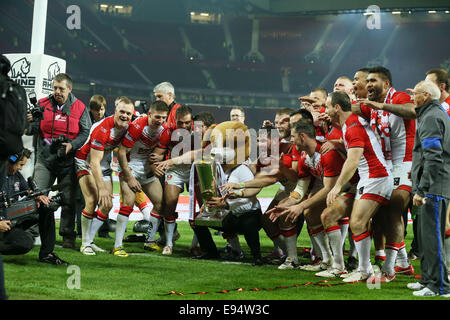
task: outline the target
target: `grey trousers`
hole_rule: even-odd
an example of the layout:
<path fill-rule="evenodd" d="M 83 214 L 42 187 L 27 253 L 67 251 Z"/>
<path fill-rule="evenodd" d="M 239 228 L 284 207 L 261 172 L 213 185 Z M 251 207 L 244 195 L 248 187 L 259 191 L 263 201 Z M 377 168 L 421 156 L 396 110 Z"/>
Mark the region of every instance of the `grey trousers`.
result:
<path fill-rule="evenodd" d="M 444 244 L 446 220 L 446 212 L 449 204 L 449 200 L 435 195 L 427 195 L 426 203 L 419 208 L 418 212 L 419 220 L 417 234 L 421 259 L 420 261 L 422 278 L 419 282 L 434 292 L 440 294 L 446 294 L 450 293 L 450 284 L 448 280 L 448 271 L 446 265 L 446 261 Z"/>
<path fill-rule="evenodd" d="M 76 235 L 75 229 L 76 211 L 76 204 L 77 182 L 74 165 L 69 168 L 61 169 L 56 169 L 51 171 L 37 159 L 34 171 L 34 180 L 39 189 L 50 188 L 55 182 L 65 185 L 59 191 L 63 191 L 63 203 L 61 209 L 61 215 L 59 233 L 62 237 L 66 238 L 75 239 Z"/>

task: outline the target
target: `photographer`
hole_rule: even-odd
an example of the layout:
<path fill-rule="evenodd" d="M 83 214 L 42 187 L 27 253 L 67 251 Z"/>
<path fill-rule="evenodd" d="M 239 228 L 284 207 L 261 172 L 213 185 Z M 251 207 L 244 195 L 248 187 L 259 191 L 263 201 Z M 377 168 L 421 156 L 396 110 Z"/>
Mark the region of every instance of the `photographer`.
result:
<path fill-rule="evenodd" d="M 6 168 L 7 158 L 11 155 L 23 149 L 22 136 L 25 129 L 26 119 L 26 108 L 27 106 L 25 89 L 8 77 L 8 73 L 11 68 L 11 63 L 4 55 L 0 55 L 0 190 L 3 189 L 4 182 L 6 175 Z M 2 260 L 0 254 L 0 300 L 6 300 L 7 298 L 4 286 L 3 267 Z M 0 209 L 0 214 L 3 214 L 3 209 Z"/>
<path fill-rule="evenodd" d="M 75 226 L 77 182 L 75 172 L 74 159 L 75 151 L 84 144 L 89 134 L 91 123 L 90 117 L 85 105 L 72 94 L 72 79 L 66 74 L 60 73 L 53 79 L 53 94 L 48 97 L 41 99 L 36 107 L 41 110 L 41 114 L 38 118 L 39 112 L 28 114 L 27 118 L 30 123 L 27 134 L 30 135 L 37 134 L 37 153 L 34 176 L 37 186 L 41 189 L 49 188 L 56 181 L 64 186 L 62 190 L 65 196 L 62 206 L 59 233 L 63 238 L 63 248 L 75 248 L 75 239 L 76 235 Z"/>
<path fill-rule="evenodd" d="M 8 217 L 4 214 L 0 219 L 0 249 L 0 254 L 9 255 L 24 254 L 30 251 L 34 245 L 34 239 L 36 235 L 36 225 L 38 224 L 42 243 L 39 254 L 39 261 L 52 264 L 68 264 L 53 253 L 54 245 L 54 222 L 53 215 L 52 200 L 45 195 L 35 196 L 38 216 L 32 214 L 23 218 L 13 227 L 11 221 L 5 219 Z M 18 154 L 13 155 L 8 158 L 6 181 L 2 191 L 14 203 L 20 202 L 18 193 L 28 192 L 30 195 L 33 191 L 25 180 L 20 171 L 27 162 L 32 152 L 28 149 L 24 149 Z"/>

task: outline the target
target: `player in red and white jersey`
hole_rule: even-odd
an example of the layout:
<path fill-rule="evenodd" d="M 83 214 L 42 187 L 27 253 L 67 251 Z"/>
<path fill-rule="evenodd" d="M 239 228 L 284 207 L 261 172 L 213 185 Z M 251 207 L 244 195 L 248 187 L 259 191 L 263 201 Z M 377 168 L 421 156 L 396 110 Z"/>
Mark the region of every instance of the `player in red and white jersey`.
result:
<path fill-rule="evenodd" d="M 160 167 L 157 163 L 152 164 L 152 169 L 157 177 L 165 176 L 163 215 L 166 238 L 166 244 L 163 249 L 162 254 L 167 255 L 172 255 L 173 240 L 173 236 L 175 229 L 177 216 L 176 209 L 180 193 L 183 192 L 185 185 L 189 185 L 191 163 L 189 158 L 187 163 L 183 163 L 174 165 L 165 170 Z M 196 148 L 193 145 L 193 136 L 192 132 L 193 126 L 192 110 L 186 106 L 181 106 L 176 110 L 175 118 L 177 126 L 175 130 L 167 127 L 162 132 L 158 143 L 153 152 L 158 155 L 168 154 L 170 158 L 175 158 Z"/>
<path fill-rule="evenodd" d="M 287 223 L 293 223 L 300 215 L 304 214 L 309 228 L 312 242 L 318 246 L 322 255 L 322 263 L 299 267 L 304 270 L 315 271 L 330 269 L 328 276 L 336 276 L 346 272 L 344 263 L 342 247 L 342 237 L 338 223 L 339 217 L 335 220 L 336 227 L 325 231 L 321 216 L 325 213 L 327 194 L 333 187 L 341 171 L 345 159 L 335 150 L 331 150 L 325 153 L 320 153 L 321 144 L 316 141 L 314 126 L 306 121 L 299 121 L 294 126 L 292 132 L 292 140 L 298 149 L 305 152 L 298 163 L 298 172 L 299 182 L 296 189 L 291 195 L 291 199 L 288 199 L 278 206 L 268 212 L 273 221 L 281 217 Z M 289 264 L 291 259 L 296 259 L 296 242 L 289 246 L 290 238 L 287 238 L 288 254 L 285 264 Z M 309 180 L 314 182 L 312 188 L 307 186 Z M 330 237 L 331 249 L 328 244 L 327 233 Z M 335 211 L 338 207 L 329 209 Z M 353 196 L 347 197 L 352 200 Z M 324 276 L 322 273 L 317 276 Z"/>
<path fill-rule="evenodd" d="M 249 164 L 252 171 L 255 175 L 255 179 L 246 182 L 241 186 L 235 183 L 228 183 L 221 187 L 226 192 L 233 192 L 235 188 L 238 193 L 252 194 L 257 194 L 261 188 L 278 182 L 282 185 L 266 210 L 269 210 L 279 203 L 282 199 L 288 197 L 295 187 L 297 179 L 297 162 L 301 155 L 300 153 L 291 142 L 287 142 L 286 138 L 290 139 L 290 127 L 301 119 L 306 119 L 312 123 L 313 119 L 309 111 L 303 109 L 290 113 L 288 127 L 287 124 L 280 134 L 289 132 L 289 137 L 285 133 L 280 143 L 278 151 L 283 154 L 281 159 L 282 165 L 278 166 L 278 160 L 274 163 L 272 161 L 280 156 L 271 154 L 271 150 L 276 148 L 272 142 L 272 135 L 273 127 L 267 125 L 267 121 L 262 129 L 270 130 L 265 134 L 260 134 L 258 141 L 259 150 L 263 152 L 258 159 L 256 164 Z M 288 236 L 295 235 L 295 240 L 303 224 L 303 220 L 296 224 L 292 224 L 285 228 L 285 227 L 271 221 L 268 215 L 262 215 L 262 224 L 265 231 L 274 244 L 274 251 L 269 256 L 265 257 L 266 261 L 270 262 L 278 260 L 286 251 L 284 236 Z M 282 109 L 285 114 L 281 114 L 282 117 L 287 113 L 286 109 Z"/>
<path fill-rule="evenodd" d="M 98 230 L 107 218 L 112 206 L 112 184 L 110 179 L 103 180 L 102 169 L 108 169 L 101 166 L 107 164 L 107 157 L 112 150 L 119 145 L 122 139 L 125 135 L 134 110 L 134 105 L 130 99 L 123 97 L 116 107 L 114 115 L 106 118 L 94 124 L 91 129 L 90 135 L 87 141 L 76 153 L 75 160 L 79 182 L 85 201 L 85 207 L 82 213 L 82 244 L 80 250 L 83 254 L 90 255 L 96 255 L 91 245 Z M 97 214 L 93 220 L 94 212 Z M 94 211 L 98 206 L 98 210 Z"/>
<path fill-rule="evenodd" d="M 118 158 L 120 170 L 120 185 L 122 197 L 122 201 L 117 221 L 116 232 L 123 236 L 126 230 L 129 216 L 132 212 L 136 197 L 136 193 L 143 191 L 153 204 L 153 208 L 148 217 L 144 217 L 149 221 L 149 227 L 147 232 L 147 236 L 144 248 L 150 250 L 156 250 L 160 251 L 161 249 L 155 242 L 155 236 L 159 226 L 161 219 L 160 213 L 162 205 L 163 190 L 160 181 L 155 176 L 150 166 L 149 157 L 159 142 L 164 128 L 163 126 L 167 117 L 168 107 L 166 103 L 162 101 L 155 101 L 150 106 L 148 115 L 138 118 L 130 125 L 118 151 Z"/>
<path fill-rule="evenodd" d="M 398 253 L 401 249 L 403 256 L 406 252 L 404 241 L 404 230 L 403 214 L 410 201 L 412 183 L 408 176 L 412 163 L 412 152 L 414 141 L 416 120 L 400 117 L 386 110 L 385 106 L 395 106 L 407 108 L 413 105 L 410 96 L 404 92 L 396 91 L 392 86 L 392 79 L 390 71 L 383 67 L 369 68 L 367 79 L 368 100 L 361 100 L 361 110 L 366 116 L 370 116 L 371 125 L 380 135 L 383 145 L 383 149 L 386 160 L 390 163 L 394 186 L 390 201 L 387 207 L 388 215 L 383 215 L 385 222 L 379 216 L 374 222 L 382 225 L 386 241 L 386 258 L 380 273 L 368 282 L 382 281 L 380 282 L 388 282 L 395 279 L 395 263 Z M 409 268 L 409 261 L 404 268 Z"/>
<path fill-rule="evenodd" d="M 327 112 L 333 122 L 337 122 L 342 128 L 345 146 L 347 150 L 347 158 L 343 166 L 342 171 L 333 188 L 327 196 L 327 202 L 330 206 L 335 200 L 345 184 L 351 179 L 357 169 L 360 179 L 357 186 L 357 191 L 350 217 L 350 224 L 359 258 L 359 268 L 343 280 L 349 282 L 367 279 L 373 275 L 373 270 L 370 260 L 371 238 L 369 227 L 370 220 L 382 204 L 388 204 L 393 188 L 393 180 L 383 156 L 381 146 L 367 121 L 351 112 L 351 105 L 350 98 L 343 92 L 334 92 L 327 98 Z"/>

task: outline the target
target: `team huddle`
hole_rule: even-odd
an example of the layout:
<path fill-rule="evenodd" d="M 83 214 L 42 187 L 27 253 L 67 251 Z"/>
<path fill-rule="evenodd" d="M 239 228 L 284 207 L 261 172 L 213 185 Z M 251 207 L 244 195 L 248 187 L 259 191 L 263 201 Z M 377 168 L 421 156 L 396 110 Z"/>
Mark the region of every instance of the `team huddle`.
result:
<path fill-rule="evenodd" d="M 104 250 L 95 245 L 95 236 L 112 208 L 111 154 L 115 149 L 119 165 L 120 206 L 116 227 L 113 254 L 122 257 L 128 256 L 122 244 L 129 218 L 136 204 L 149 224 L 144 249 L 158 251 L 171 256 L 176 236 L 177 204 L 181 193 L 194 183 L 191 167 L 198 153 L 212 155 L 221 165 L 222 178 L 218 182 L 218 195 L 205 203 L 196 198 L 201 212 L 207 208 L 225 208 L 235 220 L 227 219 L 227 227 L 218 228 L 229 243 L 226 249 L 237 257 L 242 254 L 238 235 L 243 233 L 256 265 L 278 263 L 278 269 L 297 269 L 314 272 L 317 277 L 342 278 L 344 282 L 366 281 L 372 283 L 394 281 L 397 274 L 414 274 L 405 245 L 405 212 L 413 205 L 418 207 L 432 205 L 429 191 L 436 183 L 429 171 L 439 167 L 439 162 L 447 164 L 446 137 L 439 137 L 431 131 L 440 129 L 440 123 L 422 128 L 417 124 L 423 112 L 420 106 L 438 101 L 441 121 L 448 127 L 450 114 L 447 72 L 435 68 L 408 93 L 395 90 L 390 71 L 384 67 L 360 68 L 352 80 L 344 76 L 337 79 L 332 94 L 322 88 L 314 89 L 308 96 L 300 97 L 301 107 L 297 110 L 283 108 L 278 111 L 273 122 L 269 119 L 260 126 L 257 142 L 259 153 L 255 159 L 246 155 L 244 160 L 227 167 L 241 150 L 222 148 L 209 135 L 224 123 L 216 123 L 212 114 L 206 112 L 194 115 L 189 107 L 174 103 L 174 87 L 165 81 L 154 88 L 155 100 L 147 113 L 132 119 L 135 114 L 133 102 L 126 97 L 117 97 L 114 115 L 99 120 L 92 125 L 88 139 L 76 153 L 75 160 L 78 180 L 86 203 L 82 213 L 82 254 L 91 255 Z M 436 196 L 447 199 L 438 207 L 446 228 L 442 231 L 439 254 L 447 260 L 437 267 L 426 258 L 427 271 L 422 270 L 422 281 L 408 287 L 429 296 L 426 290 L 437 272 L 440 283 L 435 289 L 431 284 L 431 291 L 441 295 L 449 294 L 450 287 L 447 273 L 450 266 L 448 195 L 436 192 Z M 197 259 L 217 258 L 217 250 L 203 230 L 193 225 L 194 232 L 192 247 L 198 249 Z M 297 249 L 297 239 L 305 221 L 311 242 L 311 264 L 300 265 Z M 261 189 L 276 183 L 281 185 L 264 214 L 256 197 Z M 261 227 L 273 242 L 273 251 L 269 257 L 261 257 L 258 232 Z M 244 111 L 237 108 L 232 110 L 229 120 L 243 123 Z M 344 260 L 344 248 L 348 236 L 350 247 L 348 261 Z M 423 231 L 420 236 L 435 243 L 436 238 Z M 372 241 L 376 249 L 375 266 L 371 261 Z M 164 240 L 162 245 L 155 240 L 159 228 Z M 427 257 L 427 248 L 421 247 L 423 257 Z M 423 164 L 437 161 L 433 168 Z M 412 155 L 423 155 L 419 161 Z"/>

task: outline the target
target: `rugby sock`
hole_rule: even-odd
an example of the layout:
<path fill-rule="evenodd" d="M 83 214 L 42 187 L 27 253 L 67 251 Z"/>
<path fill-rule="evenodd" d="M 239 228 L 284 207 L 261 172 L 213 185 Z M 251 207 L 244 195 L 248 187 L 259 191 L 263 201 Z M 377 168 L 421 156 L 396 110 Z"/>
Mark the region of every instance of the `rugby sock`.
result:
<path fill-rule="evenodd" d="M 115 249 L 120 248 L 122 247 L 123 241 L 123 237 L 126 231 L 127 226 L 129 218 L 129 216 L 133 210 L 133 207 L 129 206 L 121 206 L 117 218 L 115 237 L 115 242 L 114 247 Z"/>
<path fill-rule="evenodd" d="M 372 241 L 372 239 L 369 232 L 367 231 L 359 235 L 353 235 L 353 239 L 355 243 L 356 250 L 358 254 L 359 258 L 359 265 L 360 271 L 364 273 L 369 274 L 373 273 L 373 271 L 370 259 L 370 252 Z"/>
<path fill-rule="evenodd" d="M 380 260 L 385 261 L 386 259 L 386 254 L 384 250 L 376 250 L 375 253 L 375 260 Z"/>
<path fill-rule="evenodd" d="M 322 254 L 320 250 L 320 248 L 316 240 L 317 239 L 312 236 L 312 231 L 308 226 L 308 232 L 311 242 L 311 260 L 313 261 L 316 259 L 322 259 Z"/>
<path fill-rule="evenodd" d="M 143 219 L 147 221 L 151 221 L 150 218 L 152 210 L 152 206 L 148 203 L 146 202 L 144 202 L 140 204 L 139 207 L 140 210 L 143 215 Z"/>
<path fill-rule="evenodd" d="M 332 256 L 330 248 L 328 243 L 328 240 L 324 231 L 324 229 L 322 225 L 318 226 L 315 226 L 311 228 L 312 237 L 316 239 L 315 240 L 322 254 L 322 262 L 328 263 L 331 262 Z"/>
<path fill-rule="evenodd" d="M 408 257 L 407 250 L 406 252 L 406 247 L 404 242 L 402 242 L 398 251 L 396 261 L 397 265 L 403 268 L 405 268 L 409 266 L 410 264 Z"/>
<path fill-rule="evenodd" d="M 393 243 L 386 243 L 385 247 L 386 249 L 386 259 L 384 264 L 382 268 L 383 271 L 386 272 L 391 275 L 395 273 L 394 268 L 397 255 L 398 251 L 401 246 L 401 244 Z"/>
<path fill-rule="evenodd" d="M 155 242 L 156 233 L 159 227 L 161 220 L 161 219 L 160 215 L 156 212 L 151 212 L 149 215 L 149 220 L 148 218 L 149 224 L 147 231 L 147 235 L 146 242 Z"/>
<path fill-rule="evenodd" d="M 342 250 L 345 250 L 345 241 L 348 233 L 349 225 L 349 219 L 350 218 L 346 217 L 339 220 L 338 223 L 340 227 L 341 237 L 341 244 Z"/>
<path fill-rule="evenodd" d="M 91 223 L 92 225 L 93 218 L 92 214 L 89 213 L 84 210 L 83 209 L 81 216 L 82 242 L 82 246 L 88 243 L 88 233 L 91 227 Z"/>
<path fill-rule="evenodd" d="M 336 225 L 337 226 L 333 226 L 326 229 L 326 233 L 330 243 L 331 249 L 333 256 L 333 263 L 332 267 L 335 268 L 342 270 L 345 268 L 343 253 L 342 239 L 341 230 L 340 226 Z"/>
<path fill-rule="evenodd" d="M 169 220 L 165 219 L 164 222 L 165 222 L 164 224 L 166 239 L 166 246 L 174 247 L 173 246 L 173 237 L 174 231 L 176 226 L 175 219 L 171 219 Z"/>
<path fill-rule="evenodd" d="M 86 244 L 89 244 L 93 242 L 95 238 L 95 236 L 100 228 L 105 222 L 106 221 L 108 216 L 103 214 L 98 210 L 96 212 L 96 217 L 92 219 L 91 225 L 89 230 L 87 234 Z"/>
<path fill-rule="evenodd" d="M 297 238 L 296 233 L 295 235 L 287 236 L 289 237 L 284 236 L 285 241 L 286 245 L 287 257 L 289 257 L 296 263 L 298 263 L 297 246 Z"/>

